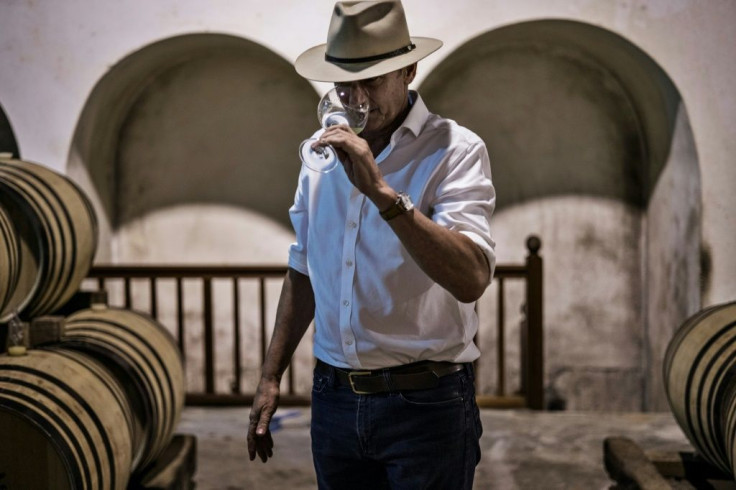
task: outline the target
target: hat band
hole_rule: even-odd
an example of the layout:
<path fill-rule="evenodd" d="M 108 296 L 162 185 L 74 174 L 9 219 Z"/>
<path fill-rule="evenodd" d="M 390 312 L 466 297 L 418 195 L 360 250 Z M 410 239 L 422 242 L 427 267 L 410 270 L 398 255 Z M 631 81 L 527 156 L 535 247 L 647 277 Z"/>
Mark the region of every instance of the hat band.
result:
<path fill-rule="evenodd" d="M 397 50 L 382 54 L 359 58 L 341 58 L 332 56 L 328 54 L 325 54 L 325 60 L 329 62 L 336 63 L 350 64 L 351 63 L 363 63 L 382 60 L 405 54 L 415 49 L 416 45 L 412 43 Z"/>

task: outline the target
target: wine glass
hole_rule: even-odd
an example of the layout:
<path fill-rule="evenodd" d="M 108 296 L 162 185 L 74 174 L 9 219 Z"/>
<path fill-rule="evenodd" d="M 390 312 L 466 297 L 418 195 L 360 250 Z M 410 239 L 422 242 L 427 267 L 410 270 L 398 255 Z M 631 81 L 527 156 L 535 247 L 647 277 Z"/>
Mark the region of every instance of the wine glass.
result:
<path fill-rule="evenodd" d="M 354 133 L 358 134 L 365 128 L 369 112 L 369 104 L 365 97 L 354 97 L 350 86 L 336 86 L 328 91 L 319 102 L 317 110 L 317 115 L 321 125 L 325 129 L 335 125 L 344 124 L 351 128 Z M 331 146 L 319 147 L 313 150 L 312 145 L 318 138 L 310 138 L 303 141 L 298 149 L 303 165 L 316 172 L 325 173 L 332 171 L 339 163 L 336 152 Z"/>

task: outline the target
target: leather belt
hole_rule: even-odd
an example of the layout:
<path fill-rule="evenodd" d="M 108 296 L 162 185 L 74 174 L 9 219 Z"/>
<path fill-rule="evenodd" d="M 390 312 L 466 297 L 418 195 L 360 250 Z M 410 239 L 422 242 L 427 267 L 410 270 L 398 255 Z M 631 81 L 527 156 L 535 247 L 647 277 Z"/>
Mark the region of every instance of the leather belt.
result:
<path fill-rule="evenodd" d="M 334 378 L 338 384 L 350 386 L 354 393 L 364 395 L 400 391 L 432 389 L 437 386 L 441 377 L 464 370 L 466 365 L 457 363 L 425 361 L 419 363 L 377 370 L 349 370 L 335 367 L 318 360 L 316 367 L 318 373 L 325 375 L 334 374 Z"/>

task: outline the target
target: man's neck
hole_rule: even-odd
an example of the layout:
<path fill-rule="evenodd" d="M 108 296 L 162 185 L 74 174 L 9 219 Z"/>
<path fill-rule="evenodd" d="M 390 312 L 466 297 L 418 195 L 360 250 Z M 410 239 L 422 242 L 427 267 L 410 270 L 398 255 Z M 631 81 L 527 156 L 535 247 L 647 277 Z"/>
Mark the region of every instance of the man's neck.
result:
<path fill-rule="evenodd" d="M 403 123 L 412 108 L 407 97 L 407 102 L 404 108 L 389 126 L 383 129 L 375 132 L 368 132 L 364 131 L 361 135 L 368 143 L 374 157 L 377 157 L 389 143 L 392 135 Z"/>

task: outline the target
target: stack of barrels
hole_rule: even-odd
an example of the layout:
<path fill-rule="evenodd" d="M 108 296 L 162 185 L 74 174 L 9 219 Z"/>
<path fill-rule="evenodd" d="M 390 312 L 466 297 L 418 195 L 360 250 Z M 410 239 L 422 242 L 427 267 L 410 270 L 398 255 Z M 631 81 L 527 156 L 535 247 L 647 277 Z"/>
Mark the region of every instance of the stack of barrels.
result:
<path fill-rule="evenodd" d="M 90 269 L 97 245 L 97 222 L 89 200 L 72 181 L 48 168 L 28 162 L 0 157 L 0 327 L 6 328 L 10 319 L 19 318 L 33 325 L 40 318 L 59 318 L 60 334 L 56 342 L 0 355 L 0 475 L 0 488 L 29 488 L 124 490 L 132 474 L 144 471 L 155 463 L 173 437 L 184 402 L 184 378 L 181 353 L 167 329 L 148 315 L 99 303 L 65 317 L 49 317 L 76 293 Z"/>
<path fill-rule="evenodd" d="M 736 302 L 707 307 L 684 322 L 669 343 L 663 366 L 666 393 L 673 413 L 678 423 L 700 456 L 726 474 L 736 479 Z"/>
<path fill-rule="evenodd" d="M 20 312 L 27 317 L 33 317 L 55 311 L 73 296 L 89 270 L 97 247 L 98 227 L 96 217 L 89 200 L 73 181 L 41 165 L 7 158 L 0 158 L 0 218 L 0 249 L 8 251 L 5 260 L 0 259 L 0 272 L 7 272 L 0 282 L 0 317 L 0 321 L 7 321 L 14 312 Z"/>

